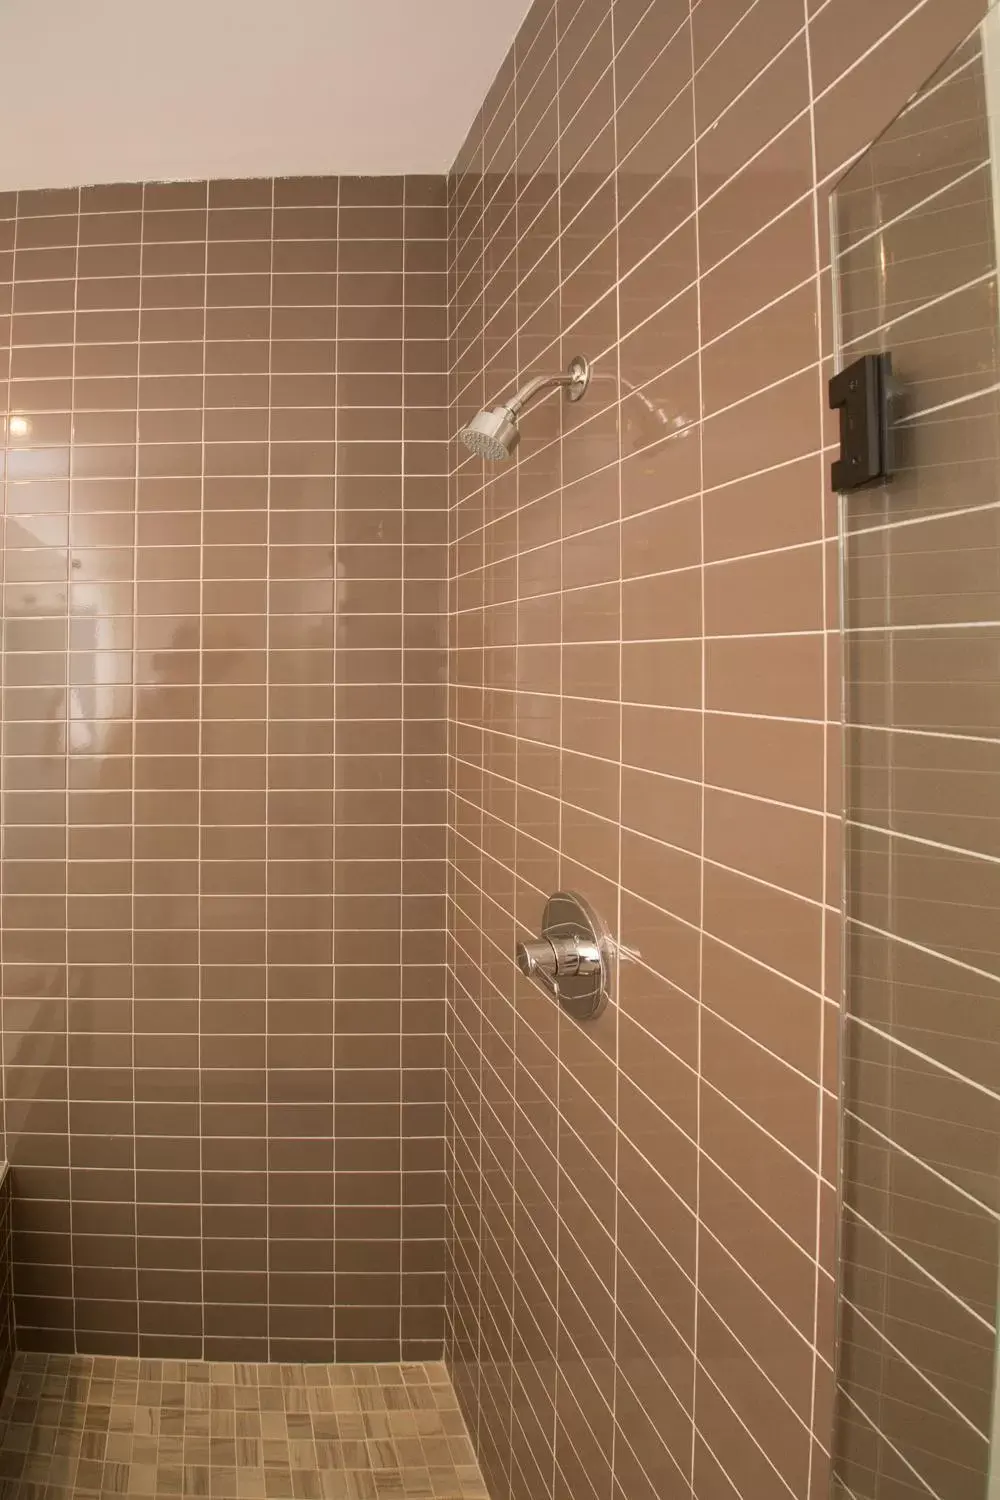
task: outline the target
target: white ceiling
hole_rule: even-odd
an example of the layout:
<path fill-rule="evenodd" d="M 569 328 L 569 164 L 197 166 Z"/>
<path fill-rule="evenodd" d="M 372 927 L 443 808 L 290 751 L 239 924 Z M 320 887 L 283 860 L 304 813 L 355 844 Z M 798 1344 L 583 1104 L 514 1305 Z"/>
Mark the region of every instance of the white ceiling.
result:
<path fill-rule="evenodd" d="M 0 101 L 0 190 L 123 181 L 276 175 L 438 173 L 448 170 L 531 0 L 155 0 L 0 0 L 0 56 L 4 61 Z"/>

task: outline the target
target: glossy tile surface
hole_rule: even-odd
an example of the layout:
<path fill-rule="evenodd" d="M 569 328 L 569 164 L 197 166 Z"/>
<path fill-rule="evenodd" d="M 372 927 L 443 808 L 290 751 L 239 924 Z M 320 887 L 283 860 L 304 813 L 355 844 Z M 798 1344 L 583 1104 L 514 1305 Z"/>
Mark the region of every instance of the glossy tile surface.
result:
<path fill-rule="evenodd" d="M 0 1366 L 1 1378 L 5 1381 L 13 1359 L 15 1342 L 13 1296 L 11 1184 L 9 1169 L 4 1168 L 0 1184 Z"/>
<path fill-rule="evenodd" d="M 537 371 L 561 370 L 578 351 L 592 359 L 595 379 L 580 405 L 543 402 L 524 417 L 517 463 L 487 467 L 455 446 L 451 478 L 450 661 L 449 1360 L 494 1500 L 577 1495 L 612 1500 L 668 1495 L 827 1498 L 833 1395 L 841 850 L 841 666 L 836 578 L 837 508 L 825 482 L 835 431 L 826 408 L 833 347 L 827 211 L 830 185 L 982 15 L 982 0 L 879 6 L 794 0 L 536 0 L 455 164 L 448 187 L 452 430 Z M 638 960 L 619 965 L 617 1000 L 592 1027 L 576 1027 L 514 969 L 515 941 L 536 932 L 547 894 L 579 888 Z M 964 715 L 992 715 L 974 687 L 955 684 Z M 984 420 L 975 450 L 986 489 L 992 457 Z M 915 663 L 906 672 L 914 708 L 928 696 Z"/>
<path fill-rule="evenodd" d="M 909 406 L 897 428 L 896 470 L 891 485 L 845 499 L 844 588 L 847 667 L 845 1108 L 841 1264 L 843 1307 L 833 1458 L 836 1494 L 986 1493 L 993 1414 L 998 1255 L 996 1165 L 1000 1155 L 1000 1067 L 992 1022 L 1000 995 L 995 927 L 1000 893 L 994 818 L 998 765 L 994 704 L 998 685 L 992 648 L 998 607 L 997 380 L 996 258 L 984 50 L 977 32 L 944 65 L 837 187 L 835 259 L 846 359 L 888 348 Z"/>
<path fill-rule="evenodd" d="M 77 1495 L 277 1497 L 312 1500 L 488 1500 L 444 1365 L 432 1363 L 329 1365 L 265 1364 L 18 1354 L 0 1408 L 0 1491 L 7 1500 L 64 1500 Z"/>
<path fill-rule="evenodd" d="M 14 1283 L 21 1348 L 127 1355 L 258 1359 L 435 1357 L 443 1340 L 443 1152 L 446 458 L 444 186 L 440 179 L 308 180 L 127 184 L 0 197 L 1 404 L 5 418 L 2 939 L 5 1125 L 17 1207 Z"/>

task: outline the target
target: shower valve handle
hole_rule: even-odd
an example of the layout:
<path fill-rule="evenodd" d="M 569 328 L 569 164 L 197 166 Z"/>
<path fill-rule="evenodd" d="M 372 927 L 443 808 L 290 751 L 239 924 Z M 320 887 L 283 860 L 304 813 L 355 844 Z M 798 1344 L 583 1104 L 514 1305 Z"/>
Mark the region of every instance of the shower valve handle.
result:
<path fill-rule="evenodd" d="M 518 944 L 516 950 L 518 966 L 526 977 L 537 979 L 555 992 L 558 987 L 552 982 L 569 975 L 587 975 L 601 972 L 602 962 L 600 947 L 595 941 L 582 936 L 569 936 L 545 937 Z"/>
<path fill-rule="evenodd" d="M 540 937 L 517 942 L 514 956 L 520 971 L 543 989 L 578 1021 L 596 1018 L 606 1005 L 610 989 L 613 944 L 609 933 L 588 903 L 574 892 L 559 891 L 546 902 Z"/>

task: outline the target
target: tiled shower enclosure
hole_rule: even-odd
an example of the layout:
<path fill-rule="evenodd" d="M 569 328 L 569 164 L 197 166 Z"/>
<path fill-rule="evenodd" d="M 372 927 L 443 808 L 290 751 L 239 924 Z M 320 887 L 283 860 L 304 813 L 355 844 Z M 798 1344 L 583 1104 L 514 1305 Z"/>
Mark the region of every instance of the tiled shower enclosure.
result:
<path fill-rule="evenodd" d="M 828 1497 L 835 1358 L 841 909 L 841 682 L 837 500 L 828 487 L 837 429 L 826 395 L 834 358 L 828 198 L 835 182 L 983 14 L 984 4 L 778 0 L 537 1 L 473 125 L 450 178 L 449 287 L 453 428 L 536 369 L 560 369 L 581 352 L 599 375 L 579 405 L 548 404 L 525 418 L 518 465 L 484 465 L 456 446 L 451 495 L 451 1026 L 449 1359 L 492 1494 L 522 1497 Z M 587 1028 L 567 1020 L 508 961 L 516 938 L 536 931 L 547 893 L 579 888 L 640 960 L 621 964 L 617 1005 Z M 918 1383 L 884 1422 L 916 1445 L 926 1411 Z M 859 1355 L 871 1410 L 894 1400 Z M 918 255 L 900 274 L 915 286 L 930 274 Z"/>
<path fill-rule="evenodd" d="M 834 311 L 827 215 L 832 186 L 984 11 L 969 0 L 534 0 L 450 170 L 433 176 L 260 178 L 74 186 L 0 194 L 0 407 L 5 416 L 2 685 L 2 1122 L 11 1173 L 15 1369 L 1 1408 L 0 1500 L 131 1493 L 323 1500 L 548 1500 L 828 1500 L 835 1393 L 842 914 L 841 660 L 837 502 L 829 488 Z M 605 1013 L 581 1026 L 517 972 L 514 944 L 537 933 L 547 896 L 579 890 L 626 948 Z M 527 414 L 516 462 L 483 464 L 452 438 L 480 408 L 582 354 L 594 368 L 584 401 L 544 401 Z"/>

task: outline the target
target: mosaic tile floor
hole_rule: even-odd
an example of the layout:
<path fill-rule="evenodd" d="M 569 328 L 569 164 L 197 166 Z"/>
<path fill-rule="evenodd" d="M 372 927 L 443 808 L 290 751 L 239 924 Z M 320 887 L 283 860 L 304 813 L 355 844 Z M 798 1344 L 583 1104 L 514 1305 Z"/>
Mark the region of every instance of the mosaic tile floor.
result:
<path fill-rule="evenodd" d="M 70 1500 L 70 1496 L 121 1497 L 199 1496 L 276 1500 L 489 1500 L 444 1364 L 312 1365 L 260 1365 L 118 1358 L 19 1354 L 16 1358 L 0 1408 L 0 1500 Z"/>

